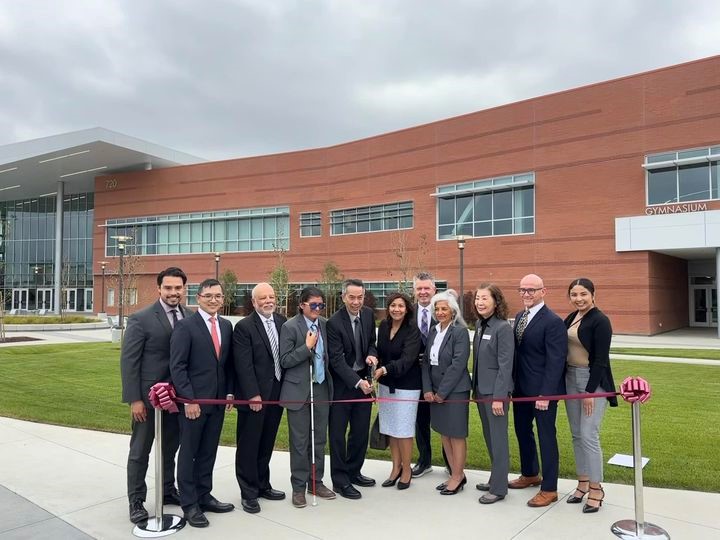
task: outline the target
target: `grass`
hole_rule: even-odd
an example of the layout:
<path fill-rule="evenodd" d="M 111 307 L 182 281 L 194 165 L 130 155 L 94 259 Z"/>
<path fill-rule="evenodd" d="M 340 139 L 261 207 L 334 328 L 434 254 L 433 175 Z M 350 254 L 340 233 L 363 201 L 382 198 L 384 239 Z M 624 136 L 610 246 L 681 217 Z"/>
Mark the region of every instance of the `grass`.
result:
<path fill-rule="evenodd" d="M 106 431 L 128 433 L 130 428 L 128 407 L 120 402 L 119 348 L 114 343 L 11 347 L 0 349 L 0 409 L 2 415 L 26 420 Z M 720 396 L 720 373 L 716 366 L 688 365 L 617 360 L 612 363 L 616 382 L 630 375 L 645 377 L 653 386 L 653 398 L 642 406 L 643 438 L 643 455 L 652 459 L 644 470 L 645 485 L 720 492 L 720 462 L 716 458 L 720 437 L 717 425 Z M 630 407 L 622 401 L 618 408 L 608 408 L 602 428 L 602 440 L 606 460 L 615 453 L 631 454 Z M 483 442 L 479 418 L 473 407 L 470 416 L 470 437 L 468 443 L 468 468 L 489 469 L 489 461 Z M 561 458 L 561 477 L 574 477 L 574 466 L 567 419 L 561 403 L 557 421 Z M 629 484 L 633 481 L 632 470 L 606 465 L 606 481 Z M 221 443 L 231 445 L 235 443 L 235 412 L 227 416 Z M 287 426 L 283 419 L 276 443 L 278 449 L 287 449 Z M 519 470 L 517 444 L 510 427 L 512 470 Z M 368 457 L 388 460 L 389 452 L 368 450 Z M 434 436 L 434 460 L 440 464 L 439 437 Z"/>
<path fill-rule="evenodd" d="M 98 319 L 78 315 L 52 316 L 27 315 L 6 315 L 3 318 L 5 324 L 59 324 L 82 323 L 93 323 L 102 322 Z"/>
<path fill-rule="evenodd" d="M 695 349 L 643 348 L 621 347 L 611 348 L 611 354 L 640 355 L 645 356 L 668 357 L 695 359 L 703 359 L 720 360 L 720 349 Z"/>

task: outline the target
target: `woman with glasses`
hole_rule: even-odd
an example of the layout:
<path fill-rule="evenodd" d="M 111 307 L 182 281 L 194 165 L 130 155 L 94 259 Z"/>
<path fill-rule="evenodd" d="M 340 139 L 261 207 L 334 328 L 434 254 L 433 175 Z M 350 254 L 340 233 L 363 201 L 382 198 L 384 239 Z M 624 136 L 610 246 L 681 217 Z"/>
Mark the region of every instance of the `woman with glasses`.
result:
<path fill-rule="evenodd" d="M 467 367 L 470 352 L 469 335 L 466 325 L 460 314 L 457 298 L 446 292 L 435 294 L 431 301 L 431 308 L 438 323 L 430 329 L 427 340 L 426 351 L 426 360 L 422 366 L 423 390 L 424 399 L 431 403 L 431 427 L 440 434 L 442 442 L 450 467 L 450 479 L 436 487 L 442 495 L 455 495 L 463 488 L 467 481 L 464 472 L 467 450 L 469 402 L 471 383 Z"/>
<path fill-rule="evenodd" d="M 589 393 L 613 391 L 614 383 L 610 366 L 609 353 L 612 335 L 612 328 L 608 317 L 595 306 L 595 287 L 591 280 L 579 277 L 568 286 L 569 301 L 575 310 L 565 319 L 568 338 L 568 349 L 566 379 L 567 394 Z M 583 513 L 596 513 L 602 505 L 604 493 L 601 483 L 603 476 L 603 459 L 599 436 L 599 430 L 608 402 L 611 407 L 617 406 L 617 399 L 613 396 L 606 398 L 589 398 L 565 401 L 572 438 L 578 483 L 575 493 L 567 499 L 567 503 L 580 504 L 587 493 L 588 499 L 582 510 Z"/>
<path fill-rule="evenodd" d="M 375 372 L 375 379 L 379 381 L 379 398 L 394 398 L 408 401 L 380 401 L 378 411 L 380 426 L 380 433 L 387 435 L 392 459 L 392 468 L 389 478 L 382 483 L 382 487 L 392 487 L 397 483 L 397 488 L 401 490 L 407 489 L 410 485 L 412 474 L 411 461 L 418 402 L 422 385 L 422 377 L 418 359 L 421 340 L 418 328 L 414 321 L 414 312 L 410 298 L 399 292 L 388 294 L 386 306 L 387 318 L 379 325 L 377 346 L 379 366 Z"/>

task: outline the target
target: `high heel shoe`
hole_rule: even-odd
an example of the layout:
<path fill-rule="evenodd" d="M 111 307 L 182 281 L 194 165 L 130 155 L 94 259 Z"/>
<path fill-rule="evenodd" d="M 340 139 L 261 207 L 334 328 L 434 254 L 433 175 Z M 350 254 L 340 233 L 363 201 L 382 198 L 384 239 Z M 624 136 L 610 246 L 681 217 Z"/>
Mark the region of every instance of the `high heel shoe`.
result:
<path fill-rule="evenodd" d="M 437 485 L 435 489 L 438 491 L 442 491 L 442 490 L 446 489 L 448 481 L 446 481 L 442 483 L 438 485 Z"/>
<path fill-rule="evenodd" d="M 578 504 L 582 502 L 584 497 L 588 492 L 588 490 L 584 490 L 580 488 L 580 484 L 587 484 L 589 489 L 589 480 L 585 480 L 581 481 L 579 479 L 574 495 L 569 496 L 566 501 L 569 504 Z M 576 496 L 575 493 L 577 493 L 581 493 L 581 496 Z"/>
<path fill-rule="evenodd" d="M 464 475 L 463 479 L 458 485 L 455 489 L 448 489 L 447 486 L 442 490 L 440 492 L 441 495 L 454 495 L 463 490 L 464 486 L 467 482 L 467 479 Z"/>
<path fill-rule="evenodd" d="M 400 490 L 404 490 L 409 488 L 412 479 L 412 475 L 408 481 L 409 482 L 404 482 L 400 480 L 398 480 L 397 485 L 397 489 Z"/>
<path fill-rule="evenodd" d="M 582 510 L 583 513 L 594 513 L 598 512 L 603 502 L 605 494 L 602 486 L 598 487 L 599 488 L 590 487 L 591 494 L 588 497 L 588 501 L 594 501 L 598 502 L 598 506 L 593 506 L 587 503 L 584 506 Z M 602 493 L 602 497 L 598 498 L 596 497 L 592 497 L 592 491 L 598 491 Z"/>
<path fill-rule="evenodd" d="M 389 478 L 383 482 L 382 482 L 381 486 L 384 487 L 391 487 L 395 486 L 396 483 L 402 474 L 402 467 L 400 470 L 394 478 Z"/>

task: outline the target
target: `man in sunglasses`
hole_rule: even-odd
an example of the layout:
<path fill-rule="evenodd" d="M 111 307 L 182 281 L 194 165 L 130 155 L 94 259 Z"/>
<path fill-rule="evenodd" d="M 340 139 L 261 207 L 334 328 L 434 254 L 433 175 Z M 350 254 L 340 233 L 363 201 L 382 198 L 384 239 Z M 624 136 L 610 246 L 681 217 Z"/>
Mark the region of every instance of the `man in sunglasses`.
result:
<path fill-rule="evenodd" d="M 315 476 L 315 494 L 322 499 L 334 499 L 337 495 L 324 485 L 324 450 L 327 438 L 327 430 L 331 397 L 333 389 L 328 363 L 326 321 L 321 315 L 325 308 L 324 294 L 317 287 L 306 287 L 300 293 L 299 313 L 283 324 L 280 334 L 280 366 L 285 370 L 280 395 L 280 399 L 287 411 L 289 437 L 292 496 L 292 503 L 297 509 L 307 506 L 305 492 L 312 493 L 311 432 L 311 411 L 314 419 Z M 310 404 L 311 389 L 314 402 L 312 408 Z"/>

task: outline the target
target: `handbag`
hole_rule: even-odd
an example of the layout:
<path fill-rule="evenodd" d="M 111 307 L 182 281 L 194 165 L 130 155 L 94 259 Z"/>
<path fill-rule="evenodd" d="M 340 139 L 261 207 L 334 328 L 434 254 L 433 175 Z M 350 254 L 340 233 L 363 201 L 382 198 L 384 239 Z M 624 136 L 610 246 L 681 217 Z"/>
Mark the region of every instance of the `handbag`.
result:
<path fill-rule="evenodd" d="M 384 434 L 380 433 L 379 420 L 379 416 L 376 416 L 371 428 L 369 444 L 370 448 L 378 450 L 386 450 L 389 445 L 388 436 Z"/>

